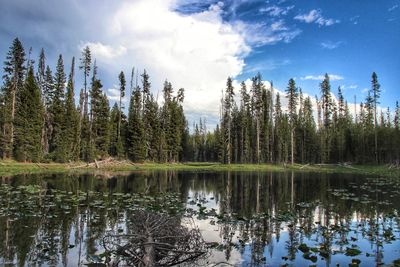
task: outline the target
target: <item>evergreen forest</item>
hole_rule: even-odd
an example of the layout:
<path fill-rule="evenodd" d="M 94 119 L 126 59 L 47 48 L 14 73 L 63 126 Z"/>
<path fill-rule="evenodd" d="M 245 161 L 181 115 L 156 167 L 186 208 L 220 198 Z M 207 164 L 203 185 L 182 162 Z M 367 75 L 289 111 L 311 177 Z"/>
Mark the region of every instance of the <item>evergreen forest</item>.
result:
<path fill-rule="evenodd" d="M 260 74 L 256 74 L 251 80 L 251 86 L 241 83 L 239 88 L 234 88 L 232 78 L 228 78 L 221 101 L 220 122 L 214 130 L 207 129 L 205 120 L 201 118 L 190 129 L 183 108 L 185 93 L 183 88 L 176 90 L 167 79 L 162 88 L 163 101 L 158 101 L 151 91 L 152 87 L 149 74 L 145 70 L 139 75 L 134 69 L 128 74 L 121 72 L 115 76 L 119 84 L 120 99 L 111 107 L 97 71 L 97 66 L 89 47 L 84 48 L 78 60 L 74 58 L 65 61 L 61 54 L 54 68 L 46 64 L 46 56 L 43 48 L 38 59 L 31 59 L 31 48 L 27 54 L 20 40 L 15 38 L 5 56 L 0 94 L 0 158 L 27 162 L 55 162 L 92 161 L 109 157 L 128 159 L 134 162 L 200 162 L 243 163 L 299 163 L 303 164 L 348 162 L 382 164 L 400 162 L 400 107 L 397 100 L 394 104 L 394 109 L 382 109 L 379 105 L 382 91 L 376 72 L 371 73 L 371 84 L 367 97 L 351 111 L 341 88 L 332 89 L 328 73 L 320 84 L 320 94 L 314 98 L 306 97 L 293 79 L 289 79 L 284 95 L 275 90 L 272 83 L 265 84 Z M 82 84 L 74 83 L 77 75 L 84 80 Z M 123 99 L 126 95 L 130 98 L 125 108 Z M 287 100 L 287 108 L 282 106 L 283 98 Z"/>

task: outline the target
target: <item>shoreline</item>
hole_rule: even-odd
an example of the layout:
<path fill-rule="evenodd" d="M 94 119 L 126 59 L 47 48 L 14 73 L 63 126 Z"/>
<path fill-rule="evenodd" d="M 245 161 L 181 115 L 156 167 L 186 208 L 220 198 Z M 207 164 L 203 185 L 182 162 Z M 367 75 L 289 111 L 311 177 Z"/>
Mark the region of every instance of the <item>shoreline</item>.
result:
<path fill-rule="evenodd" d="M 307 164 L 303 165 L 299 164 L 290 165 L 278 164 L 224 164 L 207 162 L 167 163 L 154 163 L 150 162 L 142 163 L 134 163 L 127 161 L 118 161 L 111 164 L 106 164 L 102 165 L 100 161 L 98 165 L 88 164 L 83 162 L 65 163 L 23 163 L 9 160 L 11 161 L 0 161 L 0 176 L 5 176 L 21 174 L 42 173 L 71 173 L 94 172 L 100 171 L 117 172 L 146 171 L 160 171 L 164 170 L 179 171 L 279 171 L 314 172 L 345 173 L 349 173 L 391 177 L 400 177 L 400 169 L 390 168 L 386 165 L 351 165 L 329 164 L 319 164 L 311 165 Z"/>

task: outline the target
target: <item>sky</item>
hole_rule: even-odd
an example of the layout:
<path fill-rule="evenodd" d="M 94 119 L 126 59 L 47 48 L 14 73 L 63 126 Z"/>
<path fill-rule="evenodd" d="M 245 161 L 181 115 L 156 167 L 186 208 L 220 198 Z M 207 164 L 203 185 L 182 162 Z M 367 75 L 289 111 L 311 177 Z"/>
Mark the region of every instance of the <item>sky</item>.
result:
<path fill-rule="evenodd" d="M 376 71 L 383 92 L 380 101 L 381 108 L 394 107 L 396 100 L 400 100 L 400 0 L 377 1 L 373 0 L 331 1 L 304 0 L 300 1 L 281 0 L 257 1 L 235 0 L 223 1 L 201 0 L 55 0 L 0 0 L 0 59 L 4 59 L 13 39 L 18 36 L 27 51 L 32 47 L 32 58 L 36 60 L 42 46 L 45 51 L 48 63 L 53 70 L 59 54 L 63 55 L 65 66 L 68 73 L 72 56 L 79 58 L 82 47 L 89 46 L 98 65 L 99 75 L 111 103 L 119 98 L 118 87 L 118 73 L 123 70 L 128 78 L 133 67 L 141 73 L 145 69 L 150 74 L 153 95 L 161 97 L 162 84 L 167 78 L 176 89 L 185 88 L 185 99 L 184 108 L 190 123 L 204 116 L 211 128 L 218 122 L 221 93 L 225 88 L 227 77 L 233 77 L 238 94 L 240 80 L 248 81 L 259 72 L 268 85 L 270 80 L 278 91 L 284 91 L 290 78 L 294 78 L 297 84 L 305 94 L 312 96 L 319 94 L 319 85 L 325 72 L 330 75 L 333 94 L 337 94 L 337 88 L 341 86 L 347 101 L 354 102 L 355 95 L 358 103 L 364 100 L 371 85 L 371 73 Z M 76 84 L 82 84 L 83 74 L 76 69 Z"/>

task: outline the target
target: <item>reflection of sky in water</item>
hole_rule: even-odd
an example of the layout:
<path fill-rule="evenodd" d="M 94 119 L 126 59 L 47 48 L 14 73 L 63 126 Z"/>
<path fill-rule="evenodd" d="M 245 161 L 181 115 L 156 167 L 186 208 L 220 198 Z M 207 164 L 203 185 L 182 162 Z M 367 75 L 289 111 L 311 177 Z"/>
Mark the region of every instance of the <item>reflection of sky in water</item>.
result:
<path fill-rule="evenodd" d="M 288 256 L 287 249 L 287 243 L 290 239 L 289 233 L 290 227 L 285 223 L 281 224 L 279 230 L 279 239 L 273 232 L 270 242 L 265 244 L 262 255 L 266 258 L 262 262 L 269 266 L 279 266 L 286 263 L 293 264 L 297 266 L 307 266 L 311 265 L 322 266 L 347 266 L 353 259 L 357 259 L 361 260 L 361 266 L 372 266 L 376 264 L 376 257 L 382 257 L 381 260 L 388 263 L 392 262 L 400 257 L 400 245 L 398 240 L 391 243 L 385 243 L 384 246 L 377 247 L 377 242 L 371 241 L 366 238 L 366 234 L 361 231 L 360 223 L 366 223 L 363 214 L 359 212 L 352 212 L 350 230 L 346 235 L 346 239 L 355 241 L 345 244 L 339 244 L 341 237 L 336 234 L 332 241 L 331 248 L 333 252 L 329 259 L 318 256 L 318 262 L 314 263 L 304 258 L 302 252 L 298 250 L 293 261 L 289 260 L 283 260 Z M 238 249 L 232 249 L 228 260 L 225 253 L 226 252 L 215 249 L 209 259 L 210 262 L 224 262 L 235 265 L 246 266 L 251 266 L 255 264 L 252 260 L 252 241 L 247 241 L 241 253 Z M 213 193 L 202 191 L 194 191 L 190 189 L 188 195 L 188 202 L 187 207 L 196 210 L 200 210 L 196 203 L 200 203 L 208 210 L 215 209 L 219 214 L 220 208 Z M 199 217 L 195 217 L 196 224 L 202 232 L 204 239 L 208 242 L 212 242 L 225 243 L 220 231 L 221 229 L 215 218 L 198 219 Z M 328 227 L 335 224 L 336 220 L 332 218 L 325 220 L 324 217 L 327 211 L 323 206 L 317 205 L 312 213 L 314 214 L 313 222 L 315 226 Z M 323 241 L 321 234 L 321 230 L 317 230 L 317 232 L 309 236 L 302 236 L 300 243 L 305 243 L 309 247 L 319 247 Z M 358 248 L 362 253 L 359 255 L 351 257 L 345 255 L 346 248 Z M 231 243 L 241 246 L 239 240 L 241 235 L 239 231 L 235 231 Z M 394 233 L 398 239 L 400 236 L 397 223 L 395 222 L 389 226 L 395 230 Z M 384 223 L 383 219 L 379 219 L 380 224 Z M 298 230 L 301 224 L 295 224 Z M 273 209 L 271 214 L 275 214 L 275 209 Z M 331 202 L 329 206 L 335 206 Z M 311 255 L 319 255 L 316 252 Z M 379 233 L 382 235 L 382 228 Z M 367 225 L 366 230 L 370 229 Z M 379 239 L 384 242 L 383 238 Z"/>
<path fill-rule="evenodd" d="M 381 181 L 375 182 L 361 177 L 312 174 L 297 174 L 293 176 L 286 173 L 263 174 L 219 173 L 196 174 L 190 173 L 180 173 L 179 176 L 171 174 L 165 177 L 161 174 L 135 175 L 104 180 L 88 177 L 74 180 L 73 187 L 103 192 L 137 192 L 142 193 L 148 190 L 152 194 L 159 192 L 179 192 L 187 207 L 198 212 L 193 216 L 196 225 L 201 231 L 205 241 L 226 245 L 221 249 L 213 249 L 208 261 L 210 263 L 225 262 L 238 266 L 254 265 L 255 256 L 254 252 L 261 235 L 254 234 L 258 226 L 266 236 L 258 254 L 259 259 L 266 258 L 260 262 L 269 266 L 279 266 L 286 263 L 296 266 L 307 266 L 311 265 L 324 266 L 348 265 L 354 258 L 361 259 L 361 266 L 374 266 L 377 254 L 377 242 L 368 240 L 368 221 L 376 222 L 376 202 L 370 199 L 378 200 L 380 227 L 383 222 L 386 228 L 391 227 L 396 240 L 389 243 L 383 240 L 382 228 L 378 235 L 384 247 L 378 247 L 384 263 L 389 264 L 400 257 L 400 234 L 397 220 L 383 220 L 383 215 L 391 212 L 396 214 L 399 201 L 399 184 L 395 182 L 386 184 Z M 350 229 L 344 236 L 349 240 L 349 244 L 338 244 L 340 237 L 337 230 L 331 241 L 331 248 L 333 253 L 328 261 L 322 260 L 318 253 L 311 254 L 318 256 L 318 262 L 314 263 L 304 258 L 302 251 L 294 250 L 295 260 L 283 259 L 289 256 L 288 247 L 292 239 L 295 250 L 302 242 L 311 247 L 319 247 L 324 240 L 323 227 L 335 224 L 349 224 Z M 67 251 L 67 266 L 78 266 L 80 248 L 81 250 L 81 259 L 87 260 L 88 243 L 90 238 L 88 234 L 88 223 L 84 224 L 81 248 L 79 242 L 75 242 L 76 222 L 81 219 L 77 217 L 69 223 L 69 244 L 75 245 Z M 244 228 L 253 216 L 257 215 L 258 210 L 260 215 L 265 212 L 274 217 L 291 210 L 298 216 L 294 228 L 283 222 L 279 223 L 268 218 L 264 222 Z M 214 216 L 198 216 L 200 206 L 207 212 L 214 209 L 216 214 L 224 213 L 247 219 L 244 221 L 232 220 L 234 223 L 227 223 Z M 344 255 L 345 250 L 354 244 L 362 253 L 354 257 Z M 114 230 L 121 228 L 127 231 L 125 222 L 127 218 L 125 213 L 119 220 L 117 224 L 112 226 Z M 100 239 L 93 240 L 96 254 L 103 252 Z M 14 185 L 25 184 L 25 180 L 13 179 Z M 111 223 L 107 220 L 103 232 L 111 229 Z M 58 183 L 48 179 L 49 186 L 57 187 Z M 63 184 L 60 189 L 75 191 Z M 41 225 L 40 231 L 46 230 L 47 225 Z M 62 266 L 61 254 L 57 265 Z M 5 259 L 0 255 L 0 266 Z M 14 264 L 18 263 L 14 255 Z M 243 247 L 240 240 L 245 240 Z M 250 238 L 245 238 L 246 233 Z M 90 211 L 96 213 L 96 209 Z"/>

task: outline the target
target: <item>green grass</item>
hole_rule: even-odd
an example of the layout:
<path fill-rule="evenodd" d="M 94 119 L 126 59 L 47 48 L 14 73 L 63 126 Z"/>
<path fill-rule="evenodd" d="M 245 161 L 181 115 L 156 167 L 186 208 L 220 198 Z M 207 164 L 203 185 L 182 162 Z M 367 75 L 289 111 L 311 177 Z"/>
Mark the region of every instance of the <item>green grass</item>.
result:
<path fill-rule="evenodd" d="M 126 162 L 122 162 L 119 164 L 106 165 L 104 166 L 100 165 L 100 170 L 120 172 L 121 171 L 150 170 L 170 170 L 203 171 L 287 171 L 316 172 L 341 173 L 369 174 L 376 176 L 381 176 L 400 177 L 400 169 L 390 169 L 384 165 L 355 165 L 349 166 L 327 165 L 305 165 L 295 164 L 292 166 L 289 164 L 285 165 L 281 164 L 223 164 L 206 162 L 202 163 L 146 163 L 138 164 Z M 46 173 L 69 172 L 87 172 L 99 170 L 93 166 L 77 168 L 75 167 L 85 165 L 85 163 L 79 162 L 69 164 L 49 163 L 21 163 L 13 161 L 0 161 L 0 176 L 5 176 L 17 174 L 34 173 Z"/>

